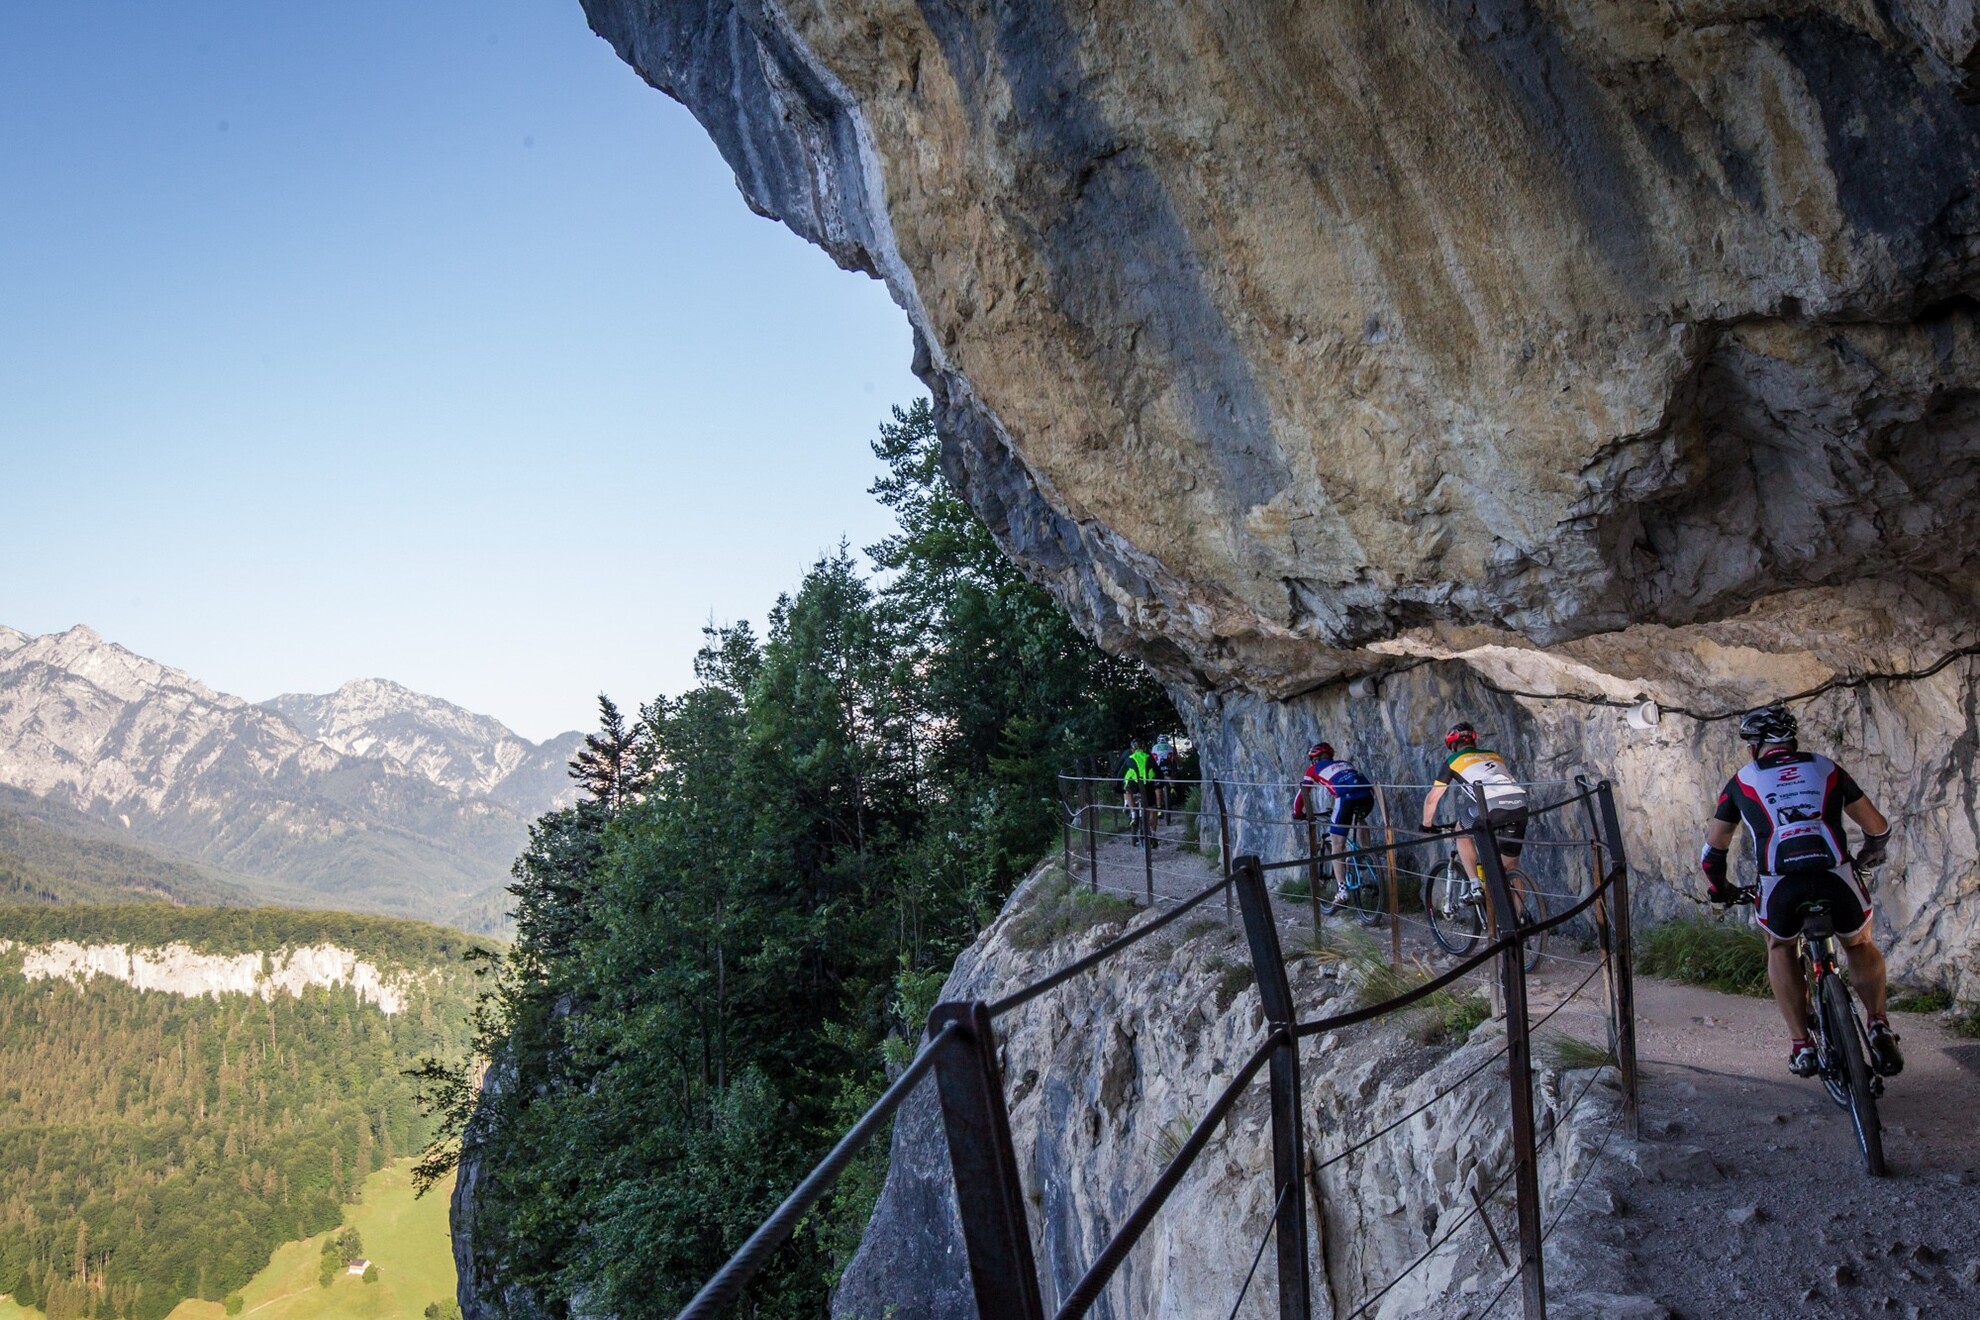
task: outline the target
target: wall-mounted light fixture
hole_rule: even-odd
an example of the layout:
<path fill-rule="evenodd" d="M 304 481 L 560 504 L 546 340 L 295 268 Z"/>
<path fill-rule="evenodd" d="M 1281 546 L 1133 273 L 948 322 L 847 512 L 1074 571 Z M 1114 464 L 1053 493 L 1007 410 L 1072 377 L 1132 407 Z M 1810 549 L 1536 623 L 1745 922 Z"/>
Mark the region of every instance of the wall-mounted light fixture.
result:
<path fill-rule="evenodd" d="M 1634 730 L 1648 730 L 1660 723 L 1661 713 L 1659 705 L 1653 700 L 1647 700 L 1626 709 L 1625 718 L 1628 727 Z"/>
<path fill-rule="evenodd" d="M 1364 675 L 1352 679 L 1348 685 L 1348 692 L 1351 697 L 1358 700 L 1373 700 L 1378 694 L 1378 683 L 1373 675 Z"/>

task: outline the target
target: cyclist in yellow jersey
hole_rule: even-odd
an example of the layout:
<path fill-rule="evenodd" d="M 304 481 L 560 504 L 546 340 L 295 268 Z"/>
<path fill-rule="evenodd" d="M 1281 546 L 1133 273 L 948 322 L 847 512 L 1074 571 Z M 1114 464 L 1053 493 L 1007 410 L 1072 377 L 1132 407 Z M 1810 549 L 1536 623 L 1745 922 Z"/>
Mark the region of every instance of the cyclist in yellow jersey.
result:
<path fill-rule="evenodd" d="M 1484 793 L 1488 824 L 1499 841 L 1498 851 L 1504 868 L 1512 870 L 1521 854 L 1528 821 L 1526 790 L 1516 781 L 1505 759 L 1495 751 L 1479 747 L 1476 728 L 1469 721 L 1456 723 L 1444 737 L 1449 757 L 1435 779 L 1422 809 L 1422 829 L 1433 832 L 1438 808 L 1447 791 L 1455 784 L 1461 785 L 1455 802 L 1458 827 L 1467 830 L 1478 821 L 1478 792 Z M 1478 866 L 1477 850 L 1468 834 L 1459 833 L 1455 841 L 1466 868 L 1475 873 Z"/>

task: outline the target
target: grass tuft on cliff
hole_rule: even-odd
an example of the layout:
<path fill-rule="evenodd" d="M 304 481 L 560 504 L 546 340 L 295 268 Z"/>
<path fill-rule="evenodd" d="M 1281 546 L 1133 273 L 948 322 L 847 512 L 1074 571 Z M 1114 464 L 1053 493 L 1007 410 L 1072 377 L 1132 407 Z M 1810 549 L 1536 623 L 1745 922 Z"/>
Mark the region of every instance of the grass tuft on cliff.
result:
<path fill-rule="evenodd" d="M 1042 950 L 1071 936 L 1105 924 L 1125 924 L 1143 909 L 1132 899 L 1102 891 L 1096 892 L 1074 883 L 1056 867 L 1041 878 L 1029 902 L 1012 922 L 1006 935 L 1014 947 L 1031 952 Z"/>
<path fill-rule="evenodd" d="M 1393 965 L 1372 937 L 1360 929 L 1324 927 L 1294 954 L 1341 965 L 1342 973 L 1365 1005 L 1407 995 L 1435 978 L 1437 971 L 1413 958 Z M 1461 1043 L 1490 1016 L 1489 1000 L 1476 991 L 1447 986 L 1398 1011 L 1396 1018 L 1410 1037 L 1425 1046 Z"/>
<path fill-rule="evenodd" d="M 1648 928 L 1638 944 L 1637 969 L 1640 973 L 1703 986 L 1727 993 L 1763 997 L 1770 995 L 1765 938 L 1755 929 L 1702 916 L 1687 916 Z"/>

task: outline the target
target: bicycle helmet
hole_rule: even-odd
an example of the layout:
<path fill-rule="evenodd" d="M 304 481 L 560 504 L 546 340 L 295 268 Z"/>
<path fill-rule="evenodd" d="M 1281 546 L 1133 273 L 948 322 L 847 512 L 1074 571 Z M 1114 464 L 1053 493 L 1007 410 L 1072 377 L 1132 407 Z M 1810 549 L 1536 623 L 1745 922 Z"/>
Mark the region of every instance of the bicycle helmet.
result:
<path fill-rule="evenodd" d="M 1314 744 L 1309 750 L 1308 757 L 1309 761 L 1330 760 L 1335 759 L 1335 751 L 1331 744 L 1323 740 Z"/>
<path fill-rule="evenodd" d="M 1460 746 L 1475 746 L 1477 742 L 1477 732 L 1473 724 L 1467 721 L 1461 721 L 1451 727 L 1447 732 L 1444 739 L 1447 749 L 1454 750 Z"/>
<path fill-rule="evenodd" d="M 1742 741 L 1751 744 L 1782 744 L 1796 741 L 1798 734 L 1798 721 L 1784 706 L 1776 702 L 1749 712 L 1740 720 L 1739 735 Z"/>

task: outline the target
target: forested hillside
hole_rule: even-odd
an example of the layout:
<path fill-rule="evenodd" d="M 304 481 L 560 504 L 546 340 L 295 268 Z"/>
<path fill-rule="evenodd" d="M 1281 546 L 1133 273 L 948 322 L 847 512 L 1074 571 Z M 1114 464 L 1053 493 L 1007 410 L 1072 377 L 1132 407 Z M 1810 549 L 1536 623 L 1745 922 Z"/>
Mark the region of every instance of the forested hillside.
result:
<path fill-rule="evenodd" d="M 823 559 L 771 610 L 762 636 L 745 624 L 710 630 L 691 691 L 650 701 L 631 722 L 609 709 L 583 760 L 590 800 L 540 820 L 519 871 L 518 942 L 504 965 L 498 1014 L 482 1043 L 502 1084 L 483 1092 L 463 1149 L 477 1172 L 469 1244 L 484 1297 L 535 1292 L 553 1314 L 580 1292 L 592 1314 L 671 1316 L 883 1084 L 887 1042 L 913 1038 L 950 962 L 1056 834 L 1055 772 L 1070 757 L 1174 725 L 1174 709 L 1142 669 L 1093 648 L 1043 592 L 1014 571 L 940 475 L 930 409 L 897 410 L 876 448 L 891 469 L 876 491 L 899 517 L 899 533 L 867 552 L 885 576 L 875 580 L 845 551 Z M 751 1290 L 758 1316 L 814 1315 L 863 1226 L 883 1166 L 875 1154 Z"/>
<path fill-rule="evenodd" d="M 430 1133 L 405 1072 L 427 1055 L 456 1056 L 466 1042 L 475 979 L 462 957 L 475 944 L 454 932 L 397 921 L 305 912 L 132 907 L 0 909 L 0 937 L 17 942 L 0 956 L 0 1290 L 58 1320 L 88 1316 L 157 1320 L 188 1295 L 220 1300 L 263 1267 L 277 1244 L 332 1227 L 368 1173 L 426 1143 Z M 238 954 L 333 942 L 404 975 L 405 1011 L 388 1015 L 345 988 L 199 998 L 136 989 L 110 978 L 31 980 L 22 977 L 23 949 L 51 940 L 149 945 L 182 943 L 200 952 Z"/>
<path fill-rule="evenodd" d="M 110 829 L 75 812 L 12 790 L 0 788 L 0 903 L 87 903 L 159 899 L 182 903 L 229 904 L 251 902 L 247 887 L 214 869 L 167 856 L 112 837 Z"/>

